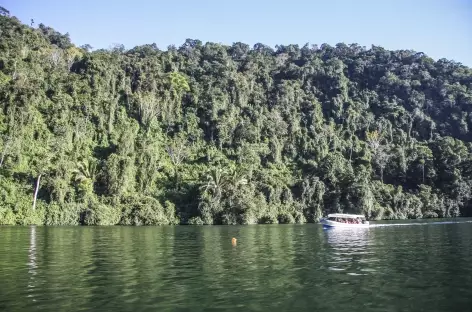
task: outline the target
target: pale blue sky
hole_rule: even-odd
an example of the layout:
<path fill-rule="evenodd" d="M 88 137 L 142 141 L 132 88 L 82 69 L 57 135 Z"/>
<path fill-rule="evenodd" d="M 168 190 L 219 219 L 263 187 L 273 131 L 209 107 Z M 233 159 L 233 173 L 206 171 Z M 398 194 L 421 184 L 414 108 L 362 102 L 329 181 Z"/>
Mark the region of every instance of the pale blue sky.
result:
<path fill-rule="evenodd" d="M 188 38 L 230 44 L 239 41 L 252 45 L 259 42 L 272 46 L 279 44 L 316 44 L 357 43 L 364 46 L 379 45 L 389 49 L 412 49 L 437 59 L 445 57 L 472 67 L 472 0 L 311 0 L 291 0 L 287 1 L 251 0 L 228 1 L 204 0 L 155 0 L 114 1 L 104 0 L 1 0 L 0 4 L 26 24 L 33 18 L 36 24 L 42 23 L 64 33 L 68 31 L 73 42 L 78 45 L 87 43 L 96 48 L 107 48 L 116 43 L 124 44 L 127 49 L 137 45 L 155 42 L 164 51 L 170 43 L 179 46 Z"/>

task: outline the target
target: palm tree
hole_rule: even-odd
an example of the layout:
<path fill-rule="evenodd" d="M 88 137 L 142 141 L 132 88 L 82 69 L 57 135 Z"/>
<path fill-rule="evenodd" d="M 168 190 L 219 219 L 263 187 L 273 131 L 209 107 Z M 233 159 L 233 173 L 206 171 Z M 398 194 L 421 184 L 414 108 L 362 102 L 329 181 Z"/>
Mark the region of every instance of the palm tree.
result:
<path fill-rule="evenodd" d="M 247 184 L 247 179 L 241 176 L 238 171 L 234 168 L 227 169 L 217 168 L 212 168 L 207 175 L 206 181 L 200 188 L 204 196 L 211 196 L 211 201 L 216 204 L 219 204 L 224 195 L 231 195 L 231 192 L 235 191 L 239 186 Z"/>
<path fill-rule="evenodd" d="M 87 195 L 93 192 L 93 184 L 98 174 L 98 163 L 96 159 L 92 158 L 90 158 L 81 161 L 77 164 L 77 168 L 73 170 L 73 177 L 74 181 L 78 186 L 81 191 L 84 192 L 84 195 Z"/>

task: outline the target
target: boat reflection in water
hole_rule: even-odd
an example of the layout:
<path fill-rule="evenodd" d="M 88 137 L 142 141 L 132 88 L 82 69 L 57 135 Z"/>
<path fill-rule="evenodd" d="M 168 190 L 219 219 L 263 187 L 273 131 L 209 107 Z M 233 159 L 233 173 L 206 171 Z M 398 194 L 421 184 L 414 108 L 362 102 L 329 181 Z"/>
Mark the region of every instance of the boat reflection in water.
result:
<path fill-rule="evenodd" d="M 372 237 L 370 237 L 371 231 L 367 228 L 332 227 L 325 230 L 325 237 L 327 245 L 327 250 L 325 262 L 327 264 L 326 269 L 330 271 L 337 271 L 340 273 L 348 275 L 366 275 L 374 273 L 376 269 L 375 265 L 378 260 L 371 249 Z"/>
<path fill-rule="evenodd" d="M 326 234 L 327 242 L 334 247 L 344 248 L 342 247 L 351 248 L 364 247 L 367 243 L 369 239 L 369 235 L 370 231 L 366 228 L 337 228 L 333 227 L 331 228 L 327 228 L 325 232 Z"/>

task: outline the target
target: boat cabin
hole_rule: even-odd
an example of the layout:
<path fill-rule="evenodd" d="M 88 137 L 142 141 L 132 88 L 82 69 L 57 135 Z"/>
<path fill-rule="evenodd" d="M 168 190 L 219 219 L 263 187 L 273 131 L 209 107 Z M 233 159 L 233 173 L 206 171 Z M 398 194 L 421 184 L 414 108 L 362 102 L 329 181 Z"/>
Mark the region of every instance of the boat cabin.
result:
<path fill-rule="evenodd" d="M 335 222 L 343 223 L 356 224 L 361 224 L 366 223 L 366 219 L 364 215 L 346 214 L 339 213 L 335 213 L 333 214 L 329 214 L 327 218 L 327 220 Z"/>

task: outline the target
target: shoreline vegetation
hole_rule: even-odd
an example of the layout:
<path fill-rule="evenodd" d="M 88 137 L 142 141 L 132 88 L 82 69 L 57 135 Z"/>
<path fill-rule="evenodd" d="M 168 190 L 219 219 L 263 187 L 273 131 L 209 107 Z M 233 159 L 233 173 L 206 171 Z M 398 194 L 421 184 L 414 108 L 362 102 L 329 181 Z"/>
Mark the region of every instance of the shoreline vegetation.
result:
<path fill-rule="evenodd" d="M 472 215 L 472 70 L 462 64 L 444 59 L 434 60 L 422 53 L 409 50 L 390 51 L 378 46 L 367 48 L 354 44 L 320 45 L 282 45 L 272 48 L 259 43 L 251 47 L 243 43 L 226 45 L 189 39 L 182 45 L 161 50 L 154 44 L 138 46 L 128 50 L 118 44 L 109 49 L 94 50 L 88 45 L 77 47 L 71 43 L 69 36 L 44 25 L 25 25 L 0 6 L 0 99 L 2 106 L 0 117 L 0 225 L 80 225 L 246 224 L 295 223 L 316 222 L 324 215 L 335 212 L 363 214 L 370 220 L 456 217 Z"/>

